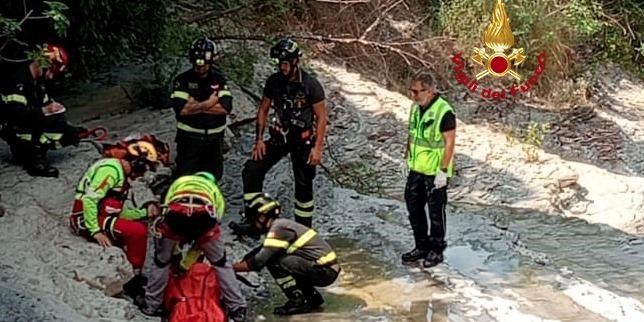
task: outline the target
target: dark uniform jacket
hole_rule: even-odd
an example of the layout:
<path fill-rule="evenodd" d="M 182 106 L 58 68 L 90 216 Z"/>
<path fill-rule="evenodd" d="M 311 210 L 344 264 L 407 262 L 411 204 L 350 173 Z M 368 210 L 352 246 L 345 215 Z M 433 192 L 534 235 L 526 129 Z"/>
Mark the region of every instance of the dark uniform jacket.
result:
<path fill-rule="evenodd" d="M 215 68 L 211 68 L 208 74 L 205 78 L 199 78 L 192 69 L 185 72 L 179 75 L 175 78 L 171 100 L 171 104 L 176 114 L 177 122 L 177 127 L 181 130 L 192 132 L 190 129 L 202 130 L 207 130 L 207 134 L 216 133 L 223 133 L 226 123 L 226 116 L 202 113 L 191 115 L 180 115 L 181 110 L 188 100 L 190 96 L 200 102 L 208 99 L 215 92 L 219 98 L 219 102 L 226 111 L 230 113 L 232 109 L 232 96 L 227 84 L 226 80 L 222 73 Z M 181 124 L 188 125 L 185 127 Z"/>
<path fill-rule="evenodd" d="M 260 270 L 273 260 L 285 254 L 290 254 L 310 260 L 321 266 L 330 266 L 337 263 L 337 255 L 328 243 L 312 229 L 288 219 L 280 218 L 274 220 L 269 231 L 266 236 L 262 249 L 247 261 L 250 269 L 256 271 Z"/>
<path fill-rule="evenodd" d="M 2 109 L 0 112 L 0 119 L 12 125 L 22 128 L 33 128 L 38 127 L 44 122 L 45 118 L 41 110 L 43 106 L 50 104 L 53 100 L 48 96 L 45 86 L 42 82 L 37 82 L 33 77 L 29 69 L 29 64 L 19 64 L 16 68 L 1 76 L 0 85 L 0 93 L 2 101 Z"/>

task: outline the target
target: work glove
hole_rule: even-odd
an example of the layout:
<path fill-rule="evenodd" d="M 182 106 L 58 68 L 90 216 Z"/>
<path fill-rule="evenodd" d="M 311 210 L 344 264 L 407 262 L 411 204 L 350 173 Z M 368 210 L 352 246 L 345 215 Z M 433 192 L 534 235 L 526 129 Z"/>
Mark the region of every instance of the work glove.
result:
<path fill-rule="evenodd" d="M 435 189 L 440 189 L 446 186 L 447 184 L 447 174 L 441 170 L 440 170 L 435 174 L 434 185 Z"/>
<path fill-rule="evenodd" d="M 407 179 L 409 175 L 409 169 L 408 165 L 406 161 L 403 161 L 400 168 L 401 174 L 404 179 Z"/>

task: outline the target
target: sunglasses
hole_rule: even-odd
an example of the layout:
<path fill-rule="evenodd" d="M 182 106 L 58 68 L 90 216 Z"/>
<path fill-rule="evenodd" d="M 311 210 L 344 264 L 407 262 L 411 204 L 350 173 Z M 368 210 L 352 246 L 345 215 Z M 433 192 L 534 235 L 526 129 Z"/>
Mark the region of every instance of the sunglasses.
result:
<path fill-rule="evenodd" d="M 427 89 L 415 89 L 409 88 L 409 91 L 415 96 L 419 95 L 421 92 L 425 92 L 429 90 Z"/>

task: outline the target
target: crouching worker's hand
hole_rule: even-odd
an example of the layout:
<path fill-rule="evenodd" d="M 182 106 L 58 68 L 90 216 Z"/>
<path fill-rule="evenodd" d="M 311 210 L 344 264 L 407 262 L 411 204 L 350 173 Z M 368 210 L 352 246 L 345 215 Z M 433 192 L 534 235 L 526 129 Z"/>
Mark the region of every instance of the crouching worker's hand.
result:
<path fill-rule="evenodd" d="M 147 217 L 150 219 L 154 219 L 158 217 L 161 213 L 161 209 L 159 203 L 155 201 L 148 201 L 142 205 L 142 208 L 147 210 Z"/>

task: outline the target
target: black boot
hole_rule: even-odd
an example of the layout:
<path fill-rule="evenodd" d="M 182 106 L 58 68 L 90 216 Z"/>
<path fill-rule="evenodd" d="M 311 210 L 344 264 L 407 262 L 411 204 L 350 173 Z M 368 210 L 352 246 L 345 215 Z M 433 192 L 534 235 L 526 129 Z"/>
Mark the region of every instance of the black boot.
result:
<path fill-rule="evenodd" d="M 429 251 L 428 250 L 418 249 L 419 248 L 415 248 L 411 251 L 403 254 L 402 257 L 402 261 L 405 263 L 410 263 L 415 262 L 426 257 Z"/>
<path fill-rule="evenodd" d="M 59 175 L 59 170 L 45 163 L 39 162 L 37 163 L 26 164 L 24 167 L 29 175 L 34 176 L 48 177 L 52 177 L 57 178 Z"/>
<path fill-rule="evenodd" d="M 300 224 L 301 224 L 310 228 L 312 227 L 312 217 L 303 217 L 295 215 L 295 221 Z"/>
<path fill-rule="evenodd" d="M 321 307 L 324 303 L 325 302 L 323 297 L 322 296 L 314 287 L 310 287 L 310 288 L 306 293 L 306 298 L 308 302 L 312 309 L 315 309 Z"/>
<path fill-rule="evenodd" d="M 289 292 L 288 293 L 289 300 L 283 305 L 274 309 L 273 313 L 276 315 L 291 315 L 309 313 L 312 311 L 312 307 L 306 300 L 301 290 L 297 289 Z"/>
<path fill-rule="evenodd" d="M 29 152 L 21 157 L 25 168 L 29 175 L 33 176 L 52 177 L 58 177 L 59 171 L 55 168 L 50 166 L 47 160 L 47 147 L 43 145 L 34 145 L 29 147 L 27 151 L 24 151 Z"/>
<path fill-rule="evenodd" d="M 439 264 L 444 260 L 442 252 L 438 252 L 433 250 L 431 250 L 424 259 L 422 263 L 423 267 L 427 268 L 435 266 Z"/>
<path fill-rule="evenodd" d="M 137 274 L 131 279 L 123 285 L 123 291 L 125 295 L 135 300 L 139 297 L 145 295 L 145 290 L 144 288 L 147 283 L 147 278 L 140 274 Z"/>

